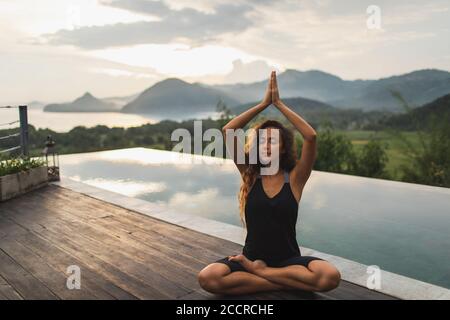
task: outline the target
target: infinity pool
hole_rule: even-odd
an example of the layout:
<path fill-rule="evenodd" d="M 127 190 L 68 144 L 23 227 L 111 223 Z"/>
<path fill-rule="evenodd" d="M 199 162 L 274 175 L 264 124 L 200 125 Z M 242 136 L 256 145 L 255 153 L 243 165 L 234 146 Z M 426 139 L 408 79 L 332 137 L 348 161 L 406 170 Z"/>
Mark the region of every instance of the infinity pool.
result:
<path fill-rule="evenodd" d="M 304 189 L 300 204 L 297 228 L 297 237 L 300 245 L 370 265 L 377 265 L 382 269 L 445 287 L 450 289 L 450 189 L 323 172 L 313 171 Z M 237 193 L 239 189 L 240 176 L 232 161 L 142 148 L 131 148 L 110 151 L 65 155 L 60 156 L 61 175 L 66 177 L 125 195 L 157 203 L 177 212 L 193 214 L 231 224 L 240 225 L 238 210 Z"/>

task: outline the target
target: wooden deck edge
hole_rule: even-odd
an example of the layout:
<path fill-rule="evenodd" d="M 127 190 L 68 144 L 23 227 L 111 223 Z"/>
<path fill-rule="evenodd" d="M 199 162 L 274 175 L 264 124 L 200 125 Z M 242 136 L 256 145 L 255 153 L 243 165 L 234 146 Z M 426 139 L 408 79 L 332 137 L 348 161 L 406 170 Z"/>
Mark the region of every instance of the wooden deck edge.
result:
<path fill-rule="evenodd" d="M 156 204 L 143 200 L 126 196 L 121 194 L 102 189 L 62 176 L 60 181 L 50 183 L 50 184 L 69 189 L 86 195 L 153 218 L 169 223 L 184 227 L 195 231 L 243 245 L 245 240 L 245 231 L 240 227 L 205 218 L 171 211 Z M 433 300 L 437 299 L 450 300 L 450 290 L 442 287 L 397 274 L 379 269 L 381 282 L 379 288 L 370 289 L 374 291 L 400 299 L 413 300 Z M 354 261 L 300 246 L 302 254 L 316 256 L 327 260 L 336 265 L 342 275 L 342 279 L 351 283 L 367 288 L 368 280 L 376 266 L 370 266 Z"/>

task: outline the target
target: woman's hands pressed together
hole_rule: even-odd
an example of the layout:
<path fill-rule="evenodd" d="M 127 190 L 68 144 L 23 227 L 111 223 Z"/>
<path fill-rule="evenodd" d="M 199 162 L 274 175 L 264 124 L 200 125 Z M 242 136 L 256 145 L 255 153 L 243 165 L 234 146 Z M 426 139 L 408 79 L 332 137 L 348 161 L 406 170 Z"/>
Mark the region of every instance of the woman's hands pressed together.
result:
<path fill-rule="evenodd" d="M 276 73 L 275 71 L 272 71 L 271 76 L 270 82 L 271 90 L 271 100 L 273 105 L 277 107 L 281 104 L 281 100 L 279 94 L 277 82 Z"/>
<path fill-rule="evenodd" d="M 272 71 L 264 97 L 261 103 L 262 105 L 266 107 L 272 104 L 277 107 L 281 102 L 281 100 L 279 94 L 277 82 L 276 73 L 275 71 Z"/>
<path fill-rule="evenodd" d="M 267 107 L 271 105 L 272 103 L 272 79 L 269 79 L 266 91 L 263 99 L 261 102 L 261 104 L 265 107 Z M 273 78 L 274 71 L 272 71 L 272 75 L 271 78 Z"/>

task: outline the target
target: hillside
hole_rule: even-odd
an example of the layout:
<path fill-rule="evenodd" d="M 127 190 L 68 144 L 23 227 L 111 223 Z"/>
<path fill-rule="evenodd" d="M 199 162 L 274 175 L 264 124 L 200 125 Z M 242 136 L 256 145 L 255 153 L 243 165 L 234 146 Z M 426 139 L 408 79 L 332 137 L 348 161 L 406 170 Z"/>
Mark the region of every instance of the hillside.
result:
<path fill-rule="evenodd" d="M 425 127 L 433 116 L 434 116 L 440 119 L 446 116 L 450 116 L 450 94 L 448 94 L 420 107 L 413 109 L 410 114 L 405 114 L 393 115 L 380 123 L 388 127 L 393 127 L 404 130 L 414 130 Z"/>
<path fill-rule="evenodd" d="M 450 72 L 432 69 L 420 70 L 401 75 L 374 80 L 344 80 L 331 74 L 316 70 L 306 71 L 300 71 L 289 69 L 278 75 L 278 82 L 282 98 L 295 97 L 301 97 L 321 101 L 336 107 L 345 109 L 349 108 L 367 110 L 379 110 L 395 112 L 402 112 L 403 110 L 398 102 L 391 94 L 391 90 L 398 91 L 411 105 L 418 106 L 430 102 L 439 97 L 450 93 Z M 223 85 L 211 86 L 227 93 L 231 94 L 243 103 L 260 100 L 263 95 L 267 85 L 267 80 L 248 84 Z"/>
<path fill-rule="evenodd" d="M 277 76 L 282 99 L 302 97 L 302 106 L 308 106 L 308 100 L 315 101 L 315 107 L 320 107 L 317 103 L 342 109 L 359 109 L 363 111 L 378 111 L 400 113 L 405 112 L 398 100 L 392 96 L 391 91 L 399 92 L 411 106 L 416 107 L 425 104 L 450 93 L 450 72 L 434 69 L 420 70 L 401 75 L 374 80 L 344 80 L 334 75 L 318 70 L 301 71 L 289 69 Z M 176 78 L 168 78 L 153 85 L 141 93 L 123 97 L 115 97 L 98 99 L 87 93 L 73 102 L 64 104 L 52 104 L 45 107 L 44 111 L 54 111 L 63 112 L 67 111 L 82 112 L 120 111 L 125 113 L 150 114 L 156 117 L 181 118 L 188 116 L 199 117 L 214 113 L 218 100 L 222 99 L 229 108 L 239 106 L 261 100 L 267 87 L 267 80 L 244 84 L 240 83 L 229 85 L 209 85 L 198 83 L 189 83 Z"/>
<path fill-rule="evenodd" d="M 221 98 L 228 106 L 239 104 L 236 100 L 228 96 L 227 94 L 215 89 L 209 88 L 198 83 L 193 84 L 174 78 L 170 78 L 157 83 L 143 92 L 135 99 L 123 107 L 121 111 L 127 113 L 149 114 L 157 116 L 178 116 L 190 115 L 194 116 L 200 114 L 215 112 L 216 106 Z"/>

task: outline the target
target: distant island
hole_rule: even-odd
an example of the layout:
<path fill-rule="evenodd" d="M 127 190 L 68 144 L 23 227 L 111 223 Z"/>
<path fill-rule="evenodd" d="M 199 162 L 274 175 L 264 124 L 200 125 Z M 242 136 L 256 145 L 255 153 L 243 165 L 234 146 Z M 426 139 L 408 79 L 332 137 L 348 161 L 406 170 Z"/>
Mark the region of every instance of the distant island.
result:
<path fill-rule="evenodd" d="M 115 104 L 103 101 L 95 97 L 87 91 L 83 96 L 78 98 L 72 102 L 61 104 L 49 104 L 44 107 L 44 111 L 49 112 L 113 112 L 121 110 Z"/>

